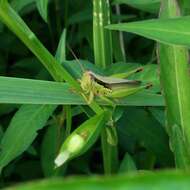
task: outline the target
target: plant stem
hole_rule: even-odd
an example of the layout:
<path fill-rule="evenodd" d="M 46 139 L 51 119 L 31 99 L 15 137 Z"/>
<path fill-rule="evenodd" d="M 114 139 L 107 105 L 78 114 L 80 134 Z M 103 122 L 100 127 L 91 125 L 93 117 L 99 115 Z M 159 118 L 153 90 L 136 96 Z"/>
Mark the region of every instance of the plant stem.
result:
<path fill-rule="evenodd" d="M 93 32 L 94 48 L 95 64 L 101 68 L 105 68 L 112 64 L 112 43 L 111 32 L 105 29 L 104 27 L 109 24 L 110 24 L 110 12 L 109 1 L 107 0 L 93 0 Z M 115 171 L 115 165 L 114 161 L 117 160 L 117 146 L 113 146 L 109 144 L 107 140 L 106 127 L 102 130 L 101 139 L 102 148 L 104 167 L 104 171 L 106 174 L 110 174 Z"/>
<path fill-rule="evenodd" d="M 119 31 L 119 42 L 121 50 L 122 55 L 123 57 L 123 61 L 126 62 L 126 58 L 125 47 L 124 43 L 123 32 L 121 31 Z M 119 17 L 121 14 L 120 5 L 116 5 L 115 8 L 116 6 L 116 13 Z M 120 19 L 119 22 L 120 24 Z"/>
<path fill-rule="evenodd" d="M 166 103 L 167 119 L 167 128 L 170 138 L 172 151 L 174 152 L 175 159 L 177 168 L 186 169 L 190 169 L 190 153 L 189 149 L 190 141 L 190 114 L 189 110 L 190 106 L 190 87 L 189 83 L 190 77 L 189 78 L 188 55 L 188 51 L 185 47 L 173 45 L 166 45 L 160 43 L 158 48 L 159 52 L 158 54 L 160 63 L 160 77 L 163 88 L 163 91 Z M 160 15 L 161 18 L 172 18 L 180 15 L 180 11 L 179 6 L 176 0 L 162 0 L 162 5 Z"/>
<path fill-rule="evenodd" d="M 12 9 L 7 0 L 0 0 L 0 19 L 11 31 L 15 33 L 18 38 L 32 51 L 45 67 L 49 72 L 55 81 L 60 81 L 60 82 L 64 81 L 68 82 L 70 86 L 76 90 L 76 91 L 81 92 L 81 89 L 79 84 L 62 65 L 54 58 L 38 39 L 36 36 L 29 28 L 18 14 Z M 92 110 L 96 113 L 101 113 L 102 109 L 94 100 L 90 106 Z"/>
<path fill-rule="evenodd" d="M 110 12 L 109 1 L 107 0 L 93 0 L 93 32 L 94 50 L 95 64 L 100 67 L 105 68 L 110 65 L 112 64 L 112 40 L 111 33 L 110 31 L 105 29 L 104 27 L 109 24 L 110 24 Z"/>

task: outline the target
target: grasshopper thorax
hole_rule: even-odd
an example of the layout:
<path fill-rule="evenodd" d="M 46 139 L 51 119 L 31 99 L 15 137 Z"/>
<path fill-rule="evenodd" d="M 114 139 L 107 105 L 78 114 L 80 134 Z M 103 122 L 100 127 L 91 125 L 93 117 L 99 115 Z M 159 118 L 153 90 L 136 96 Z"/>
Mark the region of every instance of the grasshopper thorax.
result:
<path fill-rule="evenodd" d="M 81 88 L 86 92 L 87 92 L 91 89 L 92 83 L 92 77 L 90 73 L 90 71 L 85 71 L 82 76 L 82 77 L 80 81 Z"/>

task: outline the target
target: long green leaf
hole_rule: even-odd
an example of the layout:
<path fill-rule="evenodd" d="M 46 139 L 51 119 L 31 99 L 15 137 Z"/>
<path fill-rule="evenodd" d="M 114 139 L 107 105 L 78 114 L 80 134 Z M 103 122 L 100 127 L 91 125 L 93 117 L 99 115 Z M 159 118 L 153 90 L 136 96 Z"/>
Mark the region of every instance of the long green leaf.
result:
<path fill-rule="evenodd" d="M 1 146 L 0 163 L 0 170 L 19 155 L 26 150 L 33 141 L 37 135 L 37 131 L 43 127 L 50 116 L 56 107 L 56 106 L 37 105 L 23 105 L 19 110 L 14 116 L 4 135 L 0 145 Z"/>
<path fill-rule="evenodd" d="M 157 173 L 149 172 L 144 172 L 140 174 L 123 175 L 113 176 L 105 176 L 107 177 L 99 176 L 89 177 L 71 178 L 66 180 L 60 179 L 51 179 L 36 182 L 32 182 L 25 184 L 19 185 L 14 187 L 7 188 L 7 190 L 34 190 L 38 189 L 43 190 L 58 190 L 62 189 L 77 190 L 105 190 L 143 190 L 175 190 L 173 189 L 189 190 L 190 182 L 189 177 L 190 179 L 190 174 L 180 171 L 165 171 L 163 172 L 155 172 Z"/>
<path fill-rule="evenodd" d="M 141 21 L 128 23 L 115 24 L 105 27 L 112 30 L 116 30 L 130 32 L 143 36 L 147 38 L 155 40 L 159 42 L 170 44 L 172 44 L 190 46 L 190 26 L 189 24 L 190 20 L 190 16 L 183 16 L 185 17 L 172 18 L 154 19 L 145 21 Z"/>
<path fill-rule="evenodd" d="M 0 77 L 0 90 L 1 88 L 0 95 L 0 102 L 3 103 L 11 103 L 32 104 L 61 104 L 61 102 L 65 104 L 78 104 L 78 102 L 84 103 L 84 101 L 73 91 L 69 88 L 68 84 L 64 83 L 52 82 L 36 80 L 24 79 L 5 77 Z"/>
<path fill-rule="evenodd" d="M 104 26 L 110 24 L 110 12 L 109 1 L 101 0 L 93 0 L 93 36 L 94 50 L 95 64 L 100 67 L 102 68 L 106 68 L 107 66 L 112 64 L 112 41 L 111 32 L 106 30 L 105 30 Z"/>
<path fill-rule="evenodd" d="M 37 7 L 40 14 L 43 19 L 47 24 L 48 21 L 48 8 L 49 0 L 36 0 Z"/>
<path fill-rule="evenodd" d="M 23 79 L 7 77 L 0 77 L 0 103 L 4 103 L 27 104 L 51 104 L 80 105 L 85 105 L 86 103 L 77 93 L 77 92 L 70 88 L 67 83 L 60 83 L 56 82 L 46 81 L 27 79 Z M 163 106 L 164 102 L 162 96 L 153 93 L 148 91 L 143 92 L 139 93 L 132 96 L 129 96 L 116 102 L 116 104 L 121 105 L 125 105 L 148 106 Z M 100 101 L 101 105 L 104 102 Z"/>

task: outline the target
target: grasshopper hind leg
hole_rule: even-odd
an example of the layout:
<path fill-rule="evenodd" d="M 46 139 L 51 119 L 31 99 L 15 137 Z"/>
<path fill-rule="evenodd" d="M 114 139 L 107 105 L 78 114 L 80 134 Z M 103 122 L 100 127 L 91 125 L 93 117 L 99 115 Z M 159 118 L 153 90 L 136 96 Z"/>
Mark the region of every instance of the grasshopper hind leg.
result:
<path fill-rule="evenodd" d="M 108 97 L 107 96 L 110 92 L 111 94 L 111 90 L 104 87 L 104 86 L 97 84 L 96 83 L 96 88 L 94 90 L 96 95 L 101 99 L 108 103 L 108 105 L 113 106 L 111 107 L 115 108 L 115 104 L 114 101 L 113 101 Z"/>
<path fill-rule="evenodd" d="M 115 102 L 107 97 L 103 96 L 100 96 L 98 97 L 108 103 L 108 105 L 112 106 L 114 109 L 116 105 Z"/>

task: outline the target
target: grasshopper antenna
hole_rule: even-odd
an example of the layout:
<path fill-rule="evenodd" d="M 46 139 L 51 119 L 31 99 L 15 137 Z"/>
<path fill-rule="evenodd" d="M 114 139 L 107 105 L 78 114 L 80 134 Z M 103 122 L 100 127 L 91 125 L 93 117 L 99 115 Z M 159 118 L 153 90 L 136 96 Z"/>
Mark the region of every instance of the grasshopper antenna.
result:
<path fill-rule="evenodd" d="M 67 48 L 68 48 L 72 55 L 80 66 L 81 70 L 84 72 L 85 72 L 85 68 L 83 66 L 80 62 L 76 55 L 69 45 L 67 43 Z"/>

